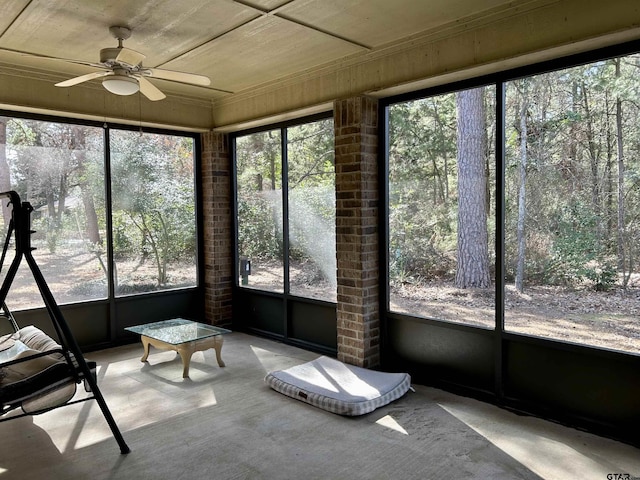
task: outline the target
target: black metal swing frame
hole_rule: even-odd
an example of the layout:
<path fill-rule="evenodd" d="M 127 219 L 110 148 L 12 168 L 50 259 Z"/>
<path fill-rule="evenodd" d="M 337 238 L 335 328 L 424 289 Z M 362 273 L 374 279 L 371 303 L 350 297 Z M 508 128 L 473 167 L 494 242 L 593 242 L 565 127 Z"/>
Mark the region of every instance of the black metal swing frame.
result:
<path fill-rule="evenodd" d="M 7 198 L 12 211 L 6 239 L 0 260 L 0 270 L 4 262 L 6 253 L 11 236 L 15 233 L 15 246 L 16 252 L 0 288 L 0 303 L 2 310 L 0 316 L 9 320 L 15 332 L 19 330 L 18 324 L 6 305 L 7 296 L 22 260 L 26 260 L 42 298 L 51 321 L 56 332 L 61 349 L 54 352 L 63 354 L 75 383 L 84 382 L 85 388 L 91 395 L 37 412 L 19 414 L 4 418 L 0 418 L 0 422 L 39 413 L 75 403 L 95 399 L 99 406 L 123 455 L 130 451 L 113 417 L 97 384 L 96 378 L 85 358 L 49 288 L 47 283 L 32 254 L 31 237 L 34 232 L 31 228 L 31 214 L 34 210 L 29 202 L 22 202 L 16 191 L 0 192 L 0 202 L 4 203 Z M 29 357 L 32 358 L 49 354 L 55 351 L 49 351 Z M 19 405 L 15 405 L 1 413 L 3 415 Z"/>

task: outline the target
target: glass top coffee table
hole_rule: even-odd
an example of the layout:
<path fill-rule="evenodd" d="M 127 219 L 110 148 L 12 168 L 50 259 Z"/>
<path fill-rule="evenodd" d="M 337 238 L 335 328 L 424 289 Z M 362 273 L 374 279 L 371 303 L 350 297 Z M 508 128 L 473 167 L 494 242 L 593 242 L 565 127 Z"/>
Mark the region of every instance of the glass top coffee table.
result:
<path fill-rule="evenodd" d="M 144 350 L 141 361 L 146 363 L 149 353 L 149 344 L 159 349 L 176 351 L 181 356 L 183 364 L 183 378 L 187 378 L 189 374 L 190 359 L 194 352 L 214 348 L 216 352 L 216 358 L 219 366 L 224 367 L 225 365 L 221 358 L 221 351 L 223 343 L 222 334 L 232 333 L 230 330 L 180 318 L 179 318 L 135 326 L 126 327 L 125 330 L 140 334 Z"/>

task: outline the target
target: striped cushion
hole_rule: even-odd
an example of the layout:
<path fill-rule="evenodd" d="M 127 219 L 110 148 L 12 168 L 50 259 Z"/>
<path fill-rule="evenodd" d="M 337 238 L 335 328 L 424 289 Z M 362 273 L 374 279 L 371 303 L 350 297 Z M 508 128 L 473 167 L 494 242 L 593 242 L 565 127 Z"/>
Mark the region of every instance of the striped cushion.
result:
<path fill-rule="evenodd" d="M 26 413 L 49 409 L 67 402 L 74 396 L 76 389 L 75 378 L 61 351 L 61 346 L 39 329 L 33 326 L 27 326 L 13 334 L 0 338 L 0 403 L 3 409 L 20 405 Z M 33 356 L 46 352 L 52 353 L 42 356 Z M 7 363 L 14 361 L 18 363 Z"/>
<path fill-rule="evenodd" d="M 17 332 L 19 339 L 30 348 L 37 351 L 42 352 L 61 349 L 61 346 L 49 336 L 35 326 L 30 325 L 22 328 Z M 54 355 L 61 360 L 64 360 L 64 356 L 60 353 L 55 353 Z"/>
<path fill-rule="evenodd" d="M 284 370 L 273 371 L 267 374 L 265 381 L 271 388 L 283 394 L 336 414 L 351 416 L 366 414 L 399 398 L 410 388 L 410 376 L 405 373 L 385 373 L 345 364 L 329 357 L 322 356 L 312 361 Z"/>

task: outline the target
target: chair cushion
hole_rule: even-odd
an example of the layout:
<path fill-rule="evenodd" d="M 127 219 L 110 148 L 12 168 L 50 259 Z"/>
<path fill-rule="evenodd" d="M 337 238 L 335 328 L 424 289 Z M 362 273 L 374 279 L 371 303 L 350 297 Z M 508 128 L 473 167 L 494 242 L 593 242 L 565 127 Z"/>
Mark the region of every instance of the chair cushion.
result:
<path fill-rule="evenodd" d="M 14 405 L 37 394 L 41 394 L 58 388 L 62 385 L 75 382 L 71 369 L 60 352 L 54 352 L 46 355 L 36 356 L 42 353 L 62 348 L 57 343 L 41 331 L 35 327 L 29 326 L 21 329 L 13 335 L 5 336 L 0 339 L 0 405 Z"/>

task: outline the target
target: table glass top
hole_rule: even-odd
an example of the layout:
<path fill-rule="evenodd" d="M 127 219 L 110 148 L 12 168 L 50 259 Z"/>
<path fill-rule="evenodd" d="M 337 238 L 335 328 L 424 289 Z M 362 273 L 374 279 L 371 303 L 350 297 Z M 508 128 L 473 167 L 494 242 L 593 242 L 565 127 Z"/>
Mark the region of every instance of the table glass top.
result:
<path fill-rule="evenodd" d="M 136 326 L 126 327 L 125 330 L 145 336 L 174 345 L 190 342 L 231 332 L 230 330 L 184 319 L 177 318 Z"/>

